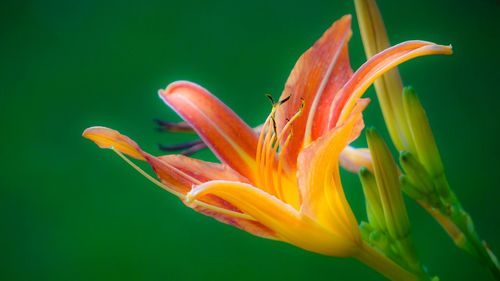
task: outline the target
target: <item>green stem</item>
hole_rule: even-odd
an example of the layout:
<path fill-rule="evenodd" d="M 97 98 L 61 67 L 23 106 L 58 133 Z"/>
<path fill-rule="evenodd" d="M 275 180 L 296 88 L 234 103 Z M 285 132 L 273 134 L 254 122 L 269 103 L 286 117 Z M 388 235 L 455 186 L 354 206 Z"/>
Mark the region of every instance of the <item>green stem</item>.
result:
<path fill-rule="evenodd" d="M 416 252 L 415 247 L 412 240 L 409 234 L 407 237 L 399 239 L 394 241 L 394 245 L 400 253 L 400 257 L 403 261 L 407 268 L 421 276 L 426 276 L 419 258 Z"/>
<path fill-rule="evenodd" d="M 416 281 L 421 280 L 418 276 L 406 270 L 388 258 L 383 254 L 365 243 L 363 243 L 359 252 L 355 257 L 357 259 L 391 280 L 400 281 Z"/>
<path fill-rule="evenodd" d="M 493 275 L 496 280 L 500 280 L 500 269 L 497 258 L 487 246 L 479 237 L 475 229 L 470 215 L 464 210 L 456 197 L 452 193 L 451 199 L 454 202 L 447 206 L 453 206 L 448 208 L 441 206 L 431 206 L 427 201 L 417 201 L 421 206 L 438 221 L 459 248 L 460 248 L 477 258 L 482 263 L 486 265 Z"/>
<path fill-rule="evenodd" d="M 486 264 L 489 269 L 495 278 L 495 279 L 500 280 L 500 268 L 496 257 L 487 246 L 484 242 L 482 242 L 477 234 L 473 228 L 468 228 L 463 229 L 461 228 L 468 240 L 477 251 L 481 261 Z"/>

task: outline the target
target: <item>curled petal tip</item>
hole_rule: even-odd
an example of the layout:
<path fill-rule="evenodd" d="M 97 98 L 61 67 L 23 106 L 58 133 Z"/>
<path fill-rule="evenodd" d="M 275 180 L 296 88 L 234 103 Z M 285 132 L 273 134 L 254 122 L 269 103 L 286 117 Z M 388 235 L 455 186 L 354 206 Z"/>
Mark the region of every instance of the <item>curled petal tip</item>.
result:
<path fill-rule="evenodd" d="M 179 90 L 183 88 L 190 88 L 203 89 L 198 84 L 184 80 L 181 80 L 170 83 L 165 89 L 160 89 L 158 92 L 159 96 L 163 99 L 168 96 L 174 94 Z"/>
<path fill-rule="evenodd" d="M 95 126 L 86 129 L 82 134 L 83 137 L 88 139 L 92 141 L 99 147 L 105 149 L 115 149 L 124 153 L 132 157 L 140 160 L 144 160 L 144 157 L 140 149 L 136 143 L 127 137 L 121 134 L 115 130 L 100 126 Z"/>
<path fill-rule="evenodd" d="M 159 89 L 158 91 L 158 95 L 161 99 L 163 97 L 164 89 Z"/>
<path fill-rule="evenodd" d="M 103 139 L 104 134 L 102 133 L 106 132 L 110 132 L 112 130 L 111 129 L 101 126 L 95 126 L 87 128 L 83 131 L 82 136 L 92 141 L 101 148 L 112 149 L 114 145 L 110 142 L 106 142 L 104 138 Z"/>
<path fill-rule="evenodd" d="M 450 44 L 447 46 L 449 50 L 449 54 L 453 54 L 453 48 L 452 44 Z"/>
<path fill-rule="evenodd" d="M 95 127 L 90 127 L 85 129 L 82 134 L 83 137 L 85 138 L 89 138 L 89 134 L 91 134 L 92 130 L 95 128 L 100 128 L 97 126 L 93 126 Z"/>
<path fill-rule="evenodd" d="M 434 49 L 435 53 L 438 54 L 438 53 L 441 54 L 449 55 L 453 54 L 452 44 L 446 45 L 440 45 L 434 44 L 433 46 L 432 44 L 432 49 Z"/>

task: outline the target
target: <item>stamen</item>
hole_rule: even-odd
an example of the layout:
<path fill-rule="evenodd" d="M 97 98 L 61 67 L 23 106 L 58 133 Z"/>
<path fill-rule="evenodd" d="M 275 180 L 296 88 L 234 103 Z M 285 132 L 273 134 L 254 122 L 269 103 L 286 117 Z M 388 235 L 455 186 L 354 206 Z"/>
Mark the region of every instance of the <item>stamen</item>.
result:
<path fill-rule="evenodd" d="M 202 142 L 198 144 L 193 146 L 190 148 L 180 152 L 180 154 L 187 156 L 189 156 L 207 147 L 206 143 Z"/>
<path fill-rule="evenodd" d="M 291 96 L 289 96 L 273 106 L 272 110 L 262 127 L 259 137 L 256 159 L 258 167 L 258 174 L 257 178 L 259 186 L 271 194 L 282 200 L 284 199 L 282 189 L 284 177 L 283 170 L 283 158 L 281 154 L 289 143 L 292 136 L 290 129 L 292 124 L 302 113 L 304 106 L 304 100 L 301 99 L 302 103 L 299 109 L 286 123 L 278 135 L 277 127 L 275 117 L 275 113 L 279 106 L 289 100 Z M 285 143 L 281 144 L 283 139 L 286 135 Z"/>
<path fill-rule="evenodd" d="M 175 132 L 180 132 L 193 133 L 194 131 L 190 125 L 185 122 L 177 122 L 179 123 L 174 122 L 166 121 L 158 119 L 154 119 L 154 120 L 157 124 L 159 126 L 158 130 L 160 131 Z"/>
<path fill-rule="evenodd" d="M 273 107 L 275 104 L 275 102 L 273 96 L 270 94 L 265 94 L 265 96 L 269 99 L 272 104 Z"/>
<path fill-rule="evenodd" d="M 150 181 L 168 192 L 183 200 L 186 200 L 186 195 L 176 191 L 165 185 L 147 173 L 130 160 L 124 154 L 117 150 L 113 147 L 110 148 L 127 163 L 131 166 L 142 175 Z M 202 207 L 213 211 L 233 217 L 238 218 L 256 221 L 253 217 L 247 214 L 241 213 L 226 209 L 206 203 L 202 201 L 197 200 L 193 200 L 192 203 L 193 205 Z"/>
<path fill-rule="evenodd" d="M 283 153 L 286 149 L 293 135 L 293 132 L 291 132 L 280 149 L 280 152 L 278 161 L 277 174 L 279 179 L 277 189 L 277 197 L 278 195 L 281 199 L 283 195 L 283 190 L 282 186 L 283 186 L 282 182 L 283 180 L 281 175 L 283 175 L 283 164 L 284 160 Z"/>
<path fill-rule="evenodd" d="M 258 169 L 257 172 L 257 181 L 259 186 L 264 189 L 266 188 L 265 179 L 265 156 L 266 148 L 268 140 L 270 134 L 269 129 L 270 124 L 273 113 L 275 109 L 274 105 L 271 112 L 262 126 L 260 126 L 260 131 L 256 155 L 256 161 Z"/>
<path fill-rule="evenodd" d="M 162 183 L 147 173 L 134 163 L 122 153 L 114 148 L 115 147 L 111 147 L 112 150 L 126 162 L 142 175 L 152 182 L 156 185 L 164 189 L 168 192 L 184 200 L 185 196 L 185 195 L 170 188 L 166 186 Z"/>
<path fill-rule="evenodd" d="M 175 151 L 189 149 L 200 144 L 204 144 L 202 140 L 194 140 L 196 141 L 192 141 L 178 144 L 174 145 L 167 145 L 159 144 L 159 149 L 165 151 Z"/>
<path fill-rule="evenodd" d="M 283 153 L 292 137 L 293 130 L 292 132 L 291 129 L 287 137 L 284 144 L 281 145 L 282 140 L 285 135 L 289 130 L 294 121 L 300 116 L 304 107 L 304 102 L 302 99 L 302 104 L 298 111 L 293 115 L 291 119 L 287 121 L 286 125 L 283 128 L 280 134 L 276 140 L 273 149 L 273 155 L 278 155 L 278 149 L 280 149 L 279 154 L 278 162 L 278 166 L 275 173 L 273 173 L 274 178 L 276 178 L 274 188 L 275 188 L 276 196 L 281 199 L 283 199 L 282 185 L 283 177 Z M 274 165 L 274 156 L 272 160 Z"/>
<path fill-rule="evenodd" d="M 265 137 L 268 124 L 269 117 L 268 117 L 262 126 L 260 132 L 257 146 L 256 157 L 256 161 L 258 168 L 257 178 L 258 178 L 260 184 L 260 177 L 261 173 L 260 172 L 260 168 L 262 160 L 262 152 L 264 137 Z"/>
<path fill-rule="evenodd" d="M 260 171 L 263 177 L 263 186 L 267 188 L 268 192 L 269 191 L 273 188 L 269 184 L 269 180 L 268 182 L 269 177 L 268 162 L 269 156 L 269 152 L 271 145 L 272 140 L 275 136 L 271 128 L 270 129 L 268 124 L 268 127 L 266 131 L 266 134 L 263 145 L 263 149 L 261 153 L 261 171 Z"/>
<path fill-rule="evenodd" d="M 276 195 L 276 193 L 274 183 L 274 175 L 275 177 L 274 168 L 274 161 L 276 157 L 276 151 L 274 148 L 277 142 L 276 141 L 277 137 L 273 127 L 273 132 L 269 134 L 270 136 L 269 140 L 266 145 L 265 162 L 264 168 L 265 174 L 265 181 L 266 187 L 267 185 L 269 189 L 271 194 Z"/>
<path fill-rule="evenodd" d="M 284 98 L 283 100 L 279 101 L 279 105 L 281 105 L 288 101 L 288 99 L 289 101 L 292 95 L 291 93 L 290 95 Z"/>
<path fill-rule="evenodd" d="M 291 119 L 289 119 L 283 128 L 278 139 L 278 143 L 280 143 L 283 138 L 285 134 L 296 119 L 302 114 L 305 104 L 304 100 L 302 99 L 301 98 L 302 104 L 301 102 L 301 106 L 297 112 L 293 115 Z"/>
<path fill-rule="evenodd" d="M 273 127 L 273 134 L 276 135 L 277 135 L 277 126 L 276 121 L 274 116 L 272 116 L 271 119 Z"/>

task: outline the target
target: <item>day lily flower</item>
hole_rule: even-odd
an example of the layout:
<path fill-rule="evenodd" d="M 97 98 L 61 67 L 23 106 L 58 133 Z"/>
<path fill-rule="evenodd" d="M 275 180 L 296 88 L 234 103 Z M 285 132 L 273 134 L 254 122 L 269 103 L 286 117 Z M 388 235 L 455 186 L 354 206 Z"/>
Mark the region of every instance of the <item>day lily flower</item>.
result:
<path fill-rule="evenodd" d="M 363 127 L 362 112 L 369 100 L 360 98 L 371 84 L 384 73 L 401 63 L 419 56 L 450 53 L 450 47 L 422 41 L 408 41 L 385 50 L 374 56 L 353 73 L 349 61 L 347 44 L 351 35 L 351 16 L 347 15 L 334 23 L 313 46 L 300 57 L 286 82 L 285 89 L 258 133 L 245 123 L 232 111 L 205 89 L 191 82 L 178 81 L 159 91 L 159 97 L 185 120 L 220 160 L 222 164 L 206 162 L 181 155 L 169 155 L 156 157 L 142 150 L 134 141 L 114 130 L 102 127 L 91 127 L 84 131 L 83 136 L 93 141 L 101 148 L 111 148 L 156 184 L 179 197 L 183 202 L 197 211 L 258 236 L 285 242 L 306 250 L 325 255 L 344 257 L 355 257 L 376 268 L 385 267 L 386 277 L 410 279 L 396 264 L 377 262 L 375 256 L 380 255 L 367 247 L 361 239 L 357 221 L 344 195 L 339 173 L 339 156 L 346 146 L 358 137 Z M 153 169 L 160 181 L 154 179 L 132 163 L 126 156 L 147 162 Z"/>

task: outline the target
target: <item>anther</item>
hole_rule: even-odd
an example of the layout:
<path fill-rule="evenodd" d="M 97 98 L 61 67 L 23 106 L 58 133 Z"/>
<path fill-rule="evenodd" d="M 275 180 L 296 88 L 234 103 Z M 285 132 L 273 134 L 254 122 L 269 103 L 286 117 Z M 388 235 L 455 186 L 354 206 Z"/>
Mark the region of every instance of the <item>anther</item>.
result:
<path fill-rule="evenodd" d="M 275 103 L 273 96 L 270 94 L 265 94 L 265 95 L 269 100 L 272 104 L 274 107 Z"/>
<path fill-rule="evenodd" d="M 279 100 L 279 105 L 281 105 L 288 101 L 288 99 L 289 101 L 292 95 L 290 93 L 290 95 L 286 97 L 280 101 Z"/>
<path fill-rule="evenodd" d="M 190 125 L 185 122 L 174 122 L 166 121 L 158 119 L 154 119 L 154 122 L 159 126 L 158 129 L 159 131 L 176 132 L 183 132 L 190 133 L 194 132 L 194 131 Z"/>
<path fill-rule="evenodd" d="M 175 145 L 166 145 L 160 144 L 159 143 L 158 148 L 163 151 L 172 152 L 178 151 L 178 154 L 183 154 L 181 155 L 189 156 L 201 150 L 206 148 L 208 146 L 201 140 L 196 140 L 194 141 L 188 142 Z"/>

